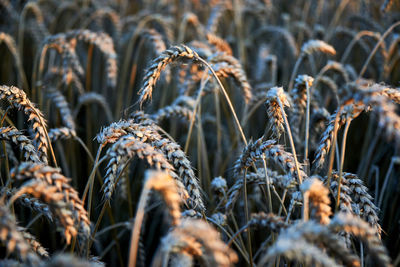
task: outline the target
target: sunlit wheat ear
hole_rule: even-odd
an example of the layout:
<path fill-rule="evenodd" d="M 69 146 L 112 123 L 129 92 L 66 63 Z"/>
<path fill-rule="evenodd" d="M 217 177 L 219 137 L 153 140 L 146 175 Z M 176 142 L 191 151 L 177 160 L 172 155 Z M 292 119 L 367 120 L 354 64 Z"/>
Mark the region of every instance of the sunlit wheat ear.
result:
<path fill-rule="evenodd" d="M 181 253 L 185 252 L 191 255 L 207 266 L 217 266 L 226 267 L 231 266 L 238 261 L 236 253 L 221 241 L 219 234 L 212 226 L 201 220 L 189 219 L 185 219 L 163 239 L 161 250 L 166 254 L 176 251 L 177 253 Z"/>
<path fill-rule="evenodd" d="M 129 134 L 140 141 L 150 145 L 154 149 L 163 153 L 163 155 L 174 168 L 177 174 L 173 177 L 180 181 L 180 185 L 183 183 L 191 199 L 194 208 L 204 210 L 205 207 L 202 198 L 200 191 L 200 186 L 197 178 L 195 175 L 190 162 L 185 154 L 177 143 L 161 136 L 157 131 L 157 126 L 152 121 L 150 125 L 144 126 L 143 123 L 139 124 L 134 123 L 131 121 L 121 121 L 116 123 L 112 123 L 109 127 L 104 128 L 97 136 L 98 142 L 105 145 L 107 143 L 113 143 L 122 137 Z M 138 120 L 144 119 L 146 116 L 141 113 L 136 116 Z"/>
<path fill-rule="evenodd" d="M 167 264 L 171 259 L 171 264 L 176 260 L 180 259 L 181 264 L 183 259 L 187 265 L 177 265 L 180 266 L 192 266 L 194 258 L 201 258 L 203 255 L 202 244 L 193 237 L 189 235 L 185 235 L 177 230 L 172 230 L 167 236 L 163 237 L 160 244 L 159 253 L 156 254 L 153 260 L 152 266 L 162 266 L 163 264 Z"/>
<path fill-rule="evenodd" d="M 40 158 L 43 162 L 47 163 L 47 152 L 49 145 L 47 141 L 46 134 L 46 125 L 44 117 L 40 110 L 35 107 L 27 97 L 25 93 L 21 90 L 15 87 L 11 86 L 12 87 L 4 86 L 0 86 L 0 99 L 6 99 L 9 103 L 9 104 L 15 108 L 23 110 L 28 117 L 28 121 L 32 122 L 32 130 L 34 134 L 33 138 L 34 144 L 38 152 Z"/>
<path fill-rule="evenodd" d="M 319 40 L 310 40 L 302 46 L 301 51 L 301 53 L 305 54 L 309 54 L 307 55 L 317 52 L 319 52 L 327 54 L 334 55 L 336 54 L 336 50 L 330 45 L 323 41 Z"/>
<path fill-rule="evenodd" d="M 155 148 L 161 150 L 164 154 L 168 160 L 174 167 L 179 177 L 179 181 L 184 184 L 186 189 L 189 194 L 190 200 L 194 203 L 189 203 L 195 208 L 201 210 L 205 209 L 204 203 L 202 199 L 201 190 L 199 183 L 198 178 L 196 177 L 190 162 L 186 155 L 181 148 L 177 143 L 167 138 L 157 138 L 152 144 Z"/>
<path fill-rule="evenodd" d="M 299 111 L 300 115 L 304 114 L 304 110 L 306 109 L 307 101 L 307 95 L 306 86 L 312 87 L 314 80 L 314 78 L 308 75 L 298 75 L 295 81 L 294 87 L 291 93 L 292 100 L 294 109 L 299 109 Z"/>
<path fill-rule="evenodd" d="M 140 198 L 137 210 L 134 224 L 132 228 L 130 245 L 129 258 L 129 266 L 136 266 L 138 248 L 139 244 L 140 235 L 140 231 L 144 217 L 145 209 L 149 196 L 151 190 L 158 191 L 162 196 L 169 210 L 170 215 L 172 219 L 172 225 L 175 226 L 179 225 L 181 215 L 179 206 L 180 204 L 180 197 L 178 193 L 178 189 L 176 185 L 168 172 L 152 171 L 146 171 L 146 179 Z"/>
<path fill-rule="evenodd" d="M 172 178 L 167 172 L 155 171 L 146 171 L 146 187 L 152 190 L 156 191 L 161 194 L 164 200 L 169 211 L 169 213 L 172 219 L 172 225 L 177 226 L 180 222 L 181 218 L 181 214 L 180 209 L 181 198 L 178 193 L 178 188 L 176 184 Z"/>
<path fill-rule="evenodd" d="M 351 195 L 352 197 L 352 191 L 349 187 L 346 179 L 342 178 L 344 177 L 342 176 L 341 190 L 340 195 L 339 206 L 339 210 L 342 212 L 353 212 L 353 205 L 354 205 Z M 338 176 L 333 175 L 334 181 L 331 182 L 331 186 L 332 194 L 335 198 L 337 198 L 338 192 Z"/>
<path fill-rule="evenodd" d="M 334 55 L 336 54 L 336 50 L 330 45 L 323 41 L 319 40 L 310 40 L 304 44 L 303 45 L 298 59 L 295 64 L 289 84 L 289 89 L 290 91 L 293 86 L 294 77 L 296 76 L 298 68 L 299 68 L 302 61 L 307 55 L 310 55 L 316 52 L 320 52 L 325 54 Z"/>
<path fill-rule="evenodd" d="M 331 115 L 329 122 L 325 130 L 319 143 L 319 146 L 315 153 L 315 158 L 313 164 L 313 169 L 318 170 L 323 167 L 324 162 L 327 155 L 331 148 L 334 137 L 334 129 L 337 113 L 339 113 L 338 124 L 338 131 L 346 122 L 347 118 L 354 118 L 358 117 L 365 108 L 365 105 L 361 102 L 356 103 L 352 103 L 339 107 L 334 114 Z"/>
<path fill-rule="evenodd" d="M 236 161 L 234 167 L 234 171 L 237 176 L 243 169 L 248 168 L 257 160 L 261 158 L 265 152 L 266 159 L 271 160 L 278 165 L 295 180 L 298 175 L 297 174 L 294 158 L 292 154 L 284 150 L 282 146 L 276 144 L 276 140 L 270 140 L 264 141 L 263 136 L 257 140 L 253 142 L 249 142 L 248 146 L 244 150 L 240 156 Z M 301 167 L 299 170 L 299 176 L 303 179 L 307 176 Z"/>
<path fill-rule="evenodd" d="M 310 89 L 313 84 L 314 78 L 310 76 L 306 75 L 300 75 L 296 78 L 294 87 L 291 93 L 292 100 L 293 104 L 292 111 L 289 118 L 290 123 L 293 135 L 298 145 L 300 142 L 300 126 L 307 107 L 307 85 Z"/>
<path fill-rule="evenodd" d="M 38 257 L 33 253 L 29 244 L 24 238 L 22 234 L 19 230 L 15 219 L 10 210 L 2 202 L 0 205 L 0 239 L 3 245 L 5 245 L 8 253 L 13 253 L 24 262 L 32 264 L 38 263 L 39 261 Z"/>
<path fill-rule="evenodd" d="M 225 77 L 232 76 L 237 82 L 241 86 L 242 93 L 246 103 L 249 103 L 252 97 L 252 87 L 248 81 L 247 76 L 239 60 L 232 56 L 225 53 L 218 53 L 211 55 L 208 59 L 212 64 L 214 70 L 219 77 Z"/>
<path fill-rule="evenodd" d="M 342 175 L 342 186 L 347 186 L 348 190 L 348 195 L 351 199 L 351 205 L 354 213 L 359 216 L 370 224 L 372 228 L 374 228 L 379 236 L 381 235 L 382 229 L 379 223 L 379 208 L 375 206 L 373 202 L 373 198 L 368 192 L 368 188 L 364 184 L 362 180 L 358 178 L 355 174 L 344 172 Z M 335 188 L 337 187 L 337 183 L 339 176 L 337 172 L 333 172 L 332 178 L 335 180 L 331 185 Z"/>
<path fill-rule="evenodd" d="M 26 183 L 17 191 L 13 197 L 14 199 L 24 194 L 27 194 L 39 199 L 45 203 L 48 204 L 52 212 L 56 217 L 61 226 L 64 230 L 64 234 L 67 244 L 71 243 L 71 239 L 77 235 L 78 231 L 74 224 L 73 212 L 69 209 L 68 204 L 64 201 L 64 197 L 63 193 L 59 192 L 58 187 L 50 185 L 44 181 L 37 180 L 33 180 Z"/>
<path fill-rule="evenodd" d="M 49 253 L 47 251 L 36 239 L 36 238 L 25 229 L 21 227 L 18 228 L 18 229 L 22 234 L 22 235 L 26 241 L 30 244 L 32 250 L 39 255 L 39 256 L 43 258 L 47 258 L 49 257 Z"/>
<path fill-rule="evenodd" d="M 368 247 L 369 254 L 373 257 L 376 263 L 380 266 L 392 266 L 390 257 L 389 257 L 385 248 L 378 237 L 376 231 L 366 222 L 356 216 L 349 213 L 339 213 L 335 215 L 328 226 L 331 230 L 336 232 L 343 231 L 349 233 L 358 238 L 362 240 Z"/>
<path fill-rule="evenodd" d="M 152 93 L 157 81 L 160 77 L 161 73 L 165 67 L 169 64 L 179 60 L 185 59 L 196 60 L 198 57 L 197 53 L 192 50 L 188 47 L 184 45 L 174 46 L 164 51 L 160 56 L 153 60 L 153 61 L 148 69 L 144 78 L 144 83 L 143 87 L 139 90 L 140 98 L 140 103 L 142 104 L 148 99 L 152 99 Z"/>
<path fill-rule="evenodd" d="M 229 44 L 225 40 L 218 36 L 212 33 L 207 33 L 206 36 L 208 43 L 213 46 L 220 52 L 224 52 L 228 54 L 229 55 L 233 55 L 232 50 Z"/>
<path fill-rule="evenodd" d="M 288 98 L 282 87 L 273 87 L 268 91 L 267 98 L 265 104 L 267 108 L 267 113 L 269 121 L 270 126 L 272 130 L 273 136 L 279 139 L 280 135 L 285 131 L 283 114 L 277 99 L 278 98 L 284 107 L 289 107 L 290 105 Z"/>
<path fill-rule="evenodd" d="M 79 231 L 79 236 L 84 239 L 88 237 L 90 233 L 90 220 L 88 219 L 87 212 L 83 206 L 83 204 L 76 190 L 70 186 L 69 179 L 65 177 L 61 174 L 59 169 L 53 168 L 47 165 L 40 163 L 23 162 L 17 167 L 11 170 L 11 178 L 22 181 L 31 180 L 33 184 L 36 180 L 45 182 L 50 186 L 54 186 L 63 198 L 62 200 L 66 206 L 63 210 L 68 216 L 72 216 L 73 220 L 71 222 L 69 219 L 65 221 L 67 226 L 73 225 L 73 228 L 69 227 L 66 229 L 77 229 L 69 234 L 66 233 L 67 242 L 78 233 L 75 231 Z M 28 194 L 35 194 L 35 186 L 31 185 L 33 189 Z M 43 186 L 44 194 L 47 187 Z M 26 192 L 21 192 L 19 193 L 23 194 Z"/>
<path fill-rule="evenodd" d="M 319 224 L 312 220 L 307 222 L 299 222 L 292 225 L 286 229 L 281 232 L 282 237 L 289 237 L 293 240 L 302 240 L 302 239 L 311 244 L 314 244 L 324 248 L 324 252 L 326 253 L 336 261 L 342 263 L 346 266 L 360 267 L 360 262 L 359 258 L 355 255 L 347 248 L 345 244 L 335 233 L 331 232 L 329 228 L 325 226 Z"/>
<path fill-rule="evenodd" d="M 117 180 L 124 170 L 131 159 L 135 156 L 146 161 L 150 166 L 154 166 L 156 169 L 165 170 L 175 179 L 179 187 L 180 192 L 183 198 L 187 199 L 187 193 L 179 178 L 175 173 L 173 167 L 161 152 L 157 150 L 152 146 L 137 139 L 133 136 L 127 135 L 114 144 L 108 149 L 107 154 L 109 160 L 105 177 L 104 186 L 104 194 L 106 199 L 110 200 L 115 188 Z"/>
<path fill-rule="evenodd" d="M 302 183 L 301 187 L 300 187 L 303 193 L 304 203 L 304 218 L 308 218 L 308 215 L 313 219 L 317 220 L 320 223 L 324 225 L 328 224 L 330 220 L 329 216 L 332 214 L 331 207 L 330 208 L 329 190 L 323 185 L 322 181 L 315 177 L 311 177 L 311 178 L 307 180 Z M 308 204 L 310 207 L 310 214 L 308 214 L 308 208 Z"/>
<path fill-rule="evenodd" d="M 0 139 L 2 140 L 6 140 L 11 142 L 18 146 L 26 161 L 40 162 L 41 161 L 35 148 L 32 144 L 31 140 L 24 135 L 14 127 L 13 126 L 9 126 L 7 127 L 1 127 L 0 130 Z"/>
<path fill-rule="evenodd" d="M 400 104 L 400 89 L 392 88 L 383 86 L 383 88 L 377 84 L 373 86 L 381 87 L 381 94 L 385 96 L 389 99 L 398 104 Z"/>

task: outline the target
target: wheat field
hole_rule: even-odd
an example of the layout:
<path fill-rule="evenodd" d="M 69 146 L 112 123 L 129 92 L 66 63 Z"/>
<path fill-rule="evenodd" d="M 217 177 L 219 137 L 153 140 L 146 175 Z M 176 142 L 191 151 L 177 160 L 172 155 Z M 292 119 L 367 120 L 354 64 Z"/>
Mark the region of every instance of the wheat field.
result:
<path fill-rule="evenodd" d="M 163 0 L 156 1 L 100 0 L 0 0 L 0 266 L 151 266 L 155 267 L 216 266 L 291 266 L 400 266 L 400 2 L 395 0 Z"/>

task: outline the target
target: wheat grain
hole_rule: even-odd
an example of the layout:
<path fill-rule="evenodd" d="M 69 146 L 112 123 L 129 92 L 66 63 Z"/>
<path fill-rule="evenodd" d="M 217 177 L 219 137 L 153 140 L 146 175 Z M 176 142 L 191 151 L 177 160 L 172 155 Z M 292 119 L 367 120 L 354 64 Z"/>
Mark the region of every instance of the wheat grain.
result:
<path fill-rule="evenodd" d="M 28 121 L 32 121 L 32 129 L 34 133 L 33 141 L 38 152 L 40 158 L 43 162 L 47 162 L 47 152 L 49 145 L 47 141 L 46 134 L 46 125 L 45 120 L 42 113 L 33 105 L 24 92 L 16 87 L 0 86 L 0 99 L 6 99 L 9 103 L 9 104 L 15 108 L 23 110 L 28 117 Z"/>
<path fill-rule="evenodd" d="M 26 261 L 31 264 L 37 264 L 39 261 L 38 257 L 33 253 L 32 254 L 31 248 L 28 242 L 24 238 L 22 234 L 18 229 L 17 224 L 14 217 L 4 204 L 5 203 L 1 203 L 0 208 L 0 239 L 6 246 L 8 254 L 14 252 L 22 261 Z"/>
<path fill-rule="evenodd" d="M 332 213 L 330 206 L 329 191 L 326 187 L 324 187 L 322 181 L 317 177 L 310 177 L 310 179 L 307 179 L 300 187 L 303 193 L 304 203 L 304 210 L 308 209 L 307 205 L 309 199 L 311 208 L 310 217 L 316 220 L 320 223 L 324 225 L 329 224 L 330 219 L 329 217 Z M 304 217 L 308 218 L 308 213 L 305 211 Z"/>

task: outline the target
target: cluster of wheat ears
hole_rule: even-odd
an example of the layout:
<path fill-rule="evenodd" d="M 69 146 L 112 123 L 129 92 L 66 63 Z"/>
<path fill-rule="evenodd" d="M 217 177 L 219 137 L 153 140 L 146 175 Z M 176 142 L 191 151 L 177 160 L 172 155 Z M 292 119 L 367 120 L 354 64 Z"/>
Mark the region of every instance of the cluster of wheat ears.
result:
<path fill-rule="evenodd" d="M 400 264 L 400 168 L 400 88 L 400 10 L 400 1 L 351 0 L 177 0 L 173 1 L 83 0 L 56 1 L 52 0 L 22 1 L 0 0 L 0 266 L 231 266 L 395 266 Z"/>

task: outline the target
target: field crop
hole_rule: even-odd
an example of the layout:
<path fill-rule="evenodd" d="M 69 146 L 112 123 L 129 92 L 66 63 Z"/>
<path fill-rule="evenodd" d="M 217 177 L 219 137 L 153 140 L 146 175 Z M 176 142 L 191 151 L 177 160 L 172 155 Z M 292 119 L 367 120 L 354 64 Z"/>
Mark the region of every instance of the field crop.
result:
<path fill-rule="evenodd" d="M 83 0 L 0 0 L 0 266 L 155 266 L 400 266 L 400 43 L 400 1 L 334 0 L 177 0 L 173 1 Z"/>

